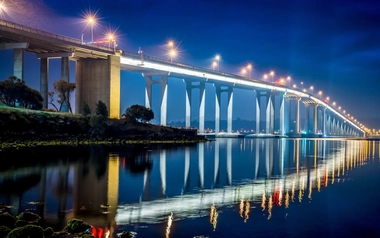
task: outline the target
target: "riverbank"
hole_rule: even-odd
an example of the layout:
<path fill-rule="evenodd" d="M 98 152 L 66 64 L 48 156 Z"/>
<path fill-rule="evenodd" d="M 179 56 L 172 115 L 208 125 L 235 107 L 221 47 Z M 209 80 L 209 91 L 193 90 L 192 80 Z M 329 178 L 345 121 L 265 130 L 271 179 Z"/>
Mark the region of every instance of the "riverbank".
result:
<path fill-rule="evenodd" d="M 195 143 L 204 141 L 208 141 L 205 137 L 197 134 L 197 130 L 193 129 L 183 129 L 171 127 L 154 125 L 147 123 L 134 122 L 123 119 L 112 119 L 104 118 L 100 115 L 84 116 L 75 114 L 45 111 L 38 111 L 18 108 L 14 108 L 0 105 L 0 149 L 57 145 L 84 145 L 107 144 L 165 143 Z"/>

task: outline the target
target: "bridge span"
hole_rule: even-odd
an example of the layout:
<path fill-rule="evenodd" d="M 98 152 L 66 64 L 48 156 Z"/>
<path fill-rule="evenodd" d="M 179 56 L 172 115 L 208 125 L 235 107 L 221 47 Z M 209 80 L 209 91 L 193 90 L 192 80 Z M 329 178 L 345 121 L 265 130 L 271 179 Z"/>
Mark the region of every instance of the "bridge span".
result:
<path fill-rule="evenodd" d="M 75 106 L 77 114 L 83 103 L 87 103 L 93 112 L 98 99 L 105 102 L 109 109 L 111 118 L 120 118 L 120 70 L 141 72 L 146 81 L 145 94 L 145 106 L 152 107 L 152 85 L 157 83 L 161 85 L 160 108 L 160 125 L 167 125 L 167 117 L 168 77 L 182 79 L 186 85 L 186 126 L 190 127 L 191 113 L 191 106 L 199 106 L 199 132 L 204 132 L 205 114 L 205 83 L 211 83 L 215 88 L 215 133 L 220 133 L 221 93 L 227 93 L 227 133 L 232 133 L 232 124 L 234 89 L 239 88 L 250 90 L 255 96 L 255 100 L 246 106 L 247 110 L 254 110 L 256 119 L 255 134 L 275 134 L 293 136 L 300 136 L 305 133 L 311 136 L 328 136 L 361 137 L 365 136 L 364 130 L 348 116 L 329 104 L 311 94 L 284 86 L 227 73 L 165 60 L 141 54 L 137 54 L 86 43 L 80 40 L 43 31 L 0 19 L 0 49 L 14 49 L 14 75 L 23 79 L 23 57 L 24 51 L 34 52 L 40 60 L 40 91 L 44 99 L 44 107 L 47 108 L 49 58 L 61 58 L 61 78 L 69 82 L 69 60 L 76 60 L 76 87 Z M 199 89 L 200 105 L 191 105 L 192 89 Z M 301 127 L 301 104 L 304 108 L 306 121 Z M 260 120 L 265 117 L 265 125 L 261 126 Z M 276 115 L 279 119 L 280 123 L 276 126 L 275 121 Z"/>

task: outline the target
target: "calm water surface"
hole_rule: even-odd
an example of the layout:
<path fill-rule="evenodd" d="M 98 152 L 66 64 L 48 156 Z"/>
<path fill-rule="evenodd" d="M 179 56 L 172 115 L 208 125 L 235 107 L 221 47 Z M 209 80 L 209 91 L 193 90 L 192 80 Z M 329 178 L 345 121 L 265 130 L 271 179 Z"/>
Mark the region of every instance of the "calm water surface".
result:
<path fill-rule="evenodd" d="M 83 219 L 93 226 L 92 232 L 95 237 L 114 237 L 123 231 L 135 231 L 137 237 L 328 237 L 380 237 L 380 203 L 378 199 L 380 183 L 379 142 L 347 140 L 235 139 L 219 139 L 215 141 L 188 146 L 148 145 L 113 147 L 59 147 L 36 149 L 0 155 L 8 161 L 22 161 L 22 165 L 4 164 L 0 170 L 0 201 L 13 207 L 7 210 L 14 215 L 29 208 L 41 215 L 46 223 L 50 224 L 55 230 L 61 229 L 69 219 L 74 217 Z"/>

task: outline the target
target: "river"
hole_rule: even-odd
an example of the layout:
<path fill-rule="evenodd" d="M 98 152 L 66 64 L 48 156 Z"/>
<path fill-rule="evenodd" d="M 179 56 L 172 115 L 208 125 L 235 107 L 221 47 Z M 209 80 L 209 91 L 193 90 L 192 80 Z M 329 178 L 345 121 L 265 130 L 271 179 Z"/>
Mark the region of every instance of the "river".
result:
<path fill-rule="evenodd" d="M 6 210 L 15 215 L 28 209 L 40 214 L 45 223 L 57 230 L 62 229 L 68 220 L 74 217 L 83 219 L 93 226 L 92 232 L 95 237 L 115 237 L 123 231 L 134 231 L 137 237 L 314 237 L 380 237 L 378 228 L 380 204 L 377 200 L 380 163 L 379 141 L 318 139 L 265 139 L 221 138 L 210 142 L 188 145 L 150 145 L 49 147 L 28 149 L 0 154 L 3 164 L 0 170 L 0 202 L 12 206 Z"/>

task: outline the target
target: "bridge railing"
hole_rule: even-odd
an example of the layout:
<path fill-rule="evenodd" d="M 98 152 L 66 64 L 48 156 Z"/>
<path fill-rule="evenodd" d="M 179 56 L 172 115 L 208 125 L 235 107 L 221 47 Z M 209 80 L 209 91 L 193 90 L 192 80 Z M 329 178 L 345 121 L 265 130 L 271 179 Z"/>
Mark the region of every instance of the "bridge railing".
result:
<path fill-rule="evenodd" d="M 152 56 L 143 55 L 143 60 L 149 60 L 157 62 L 169 64 L 191 69 L 196 70 L 198 70 L 211 73 L 218 74 L 229 77 L 238 78 L 249 81 L 261 82 L 263 81 L 252 79 L 248 79 L 248 78 L 237 75 L 231 74 L 216 70 L 200 67 L 195 66 L 181 63 L 174 61 L 164 59 Z M 141 59 L 141 56 L 138 54 L 126 51 L 122 51 L 124 56 L 125 55 L 131 56 L 135 58 Z M 263 82 L 263 83 L 267 83 L 265 82 Z"/>
<path fill-rule="evenodd" d="M 81 45 L 86 45 L 86 46 L 94 48 L 113 52 L 113 49 L 109 49 L 108 47 L 105 47 L 94 44 L 83 44 L 86 42 L 84 42 L 79 39 L 74 38 L 48 32 L 34 28 L 29 27 L 12 22 L 0 19 L 0 26 L 3 26 L 14 29 L 39 35 L 61 40 Z"/>

